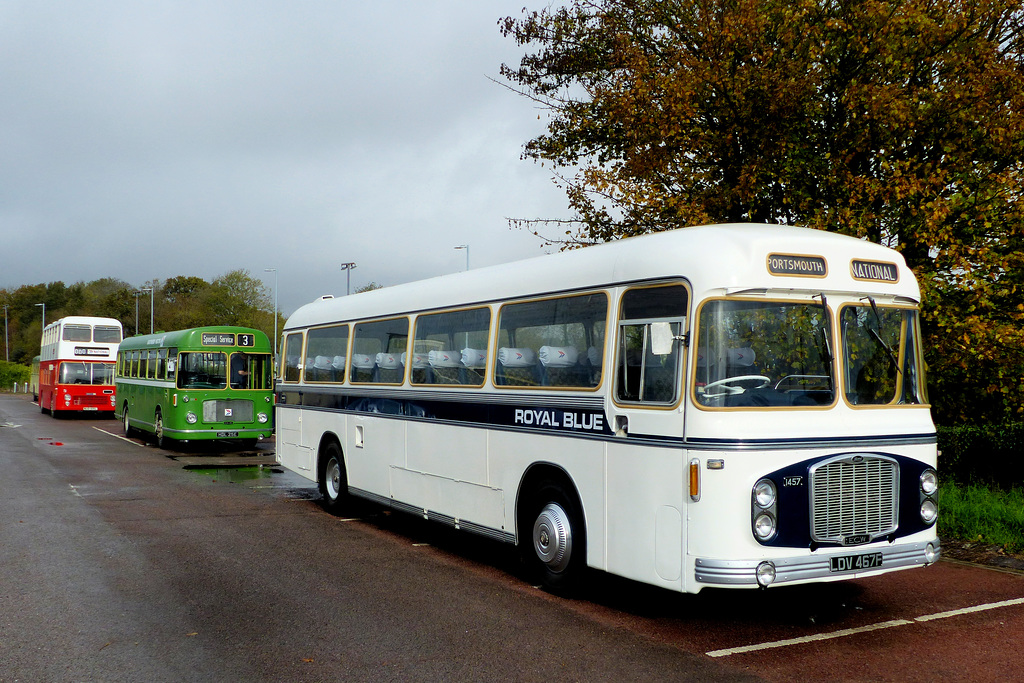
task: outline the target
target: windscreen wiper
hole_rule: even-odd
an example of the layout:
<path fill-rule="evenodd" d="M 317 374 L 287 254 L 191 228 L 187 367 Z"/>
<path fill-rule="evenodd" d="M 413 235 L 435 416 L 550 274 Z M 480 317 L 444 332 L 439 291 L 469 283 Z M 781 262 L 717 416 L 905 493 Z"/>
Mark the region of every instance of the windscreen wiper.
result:
<path fill-rule="evenodd" d="M 822 305 L 825 324 L 821 329 L 824 354 L 828 363 L 828 382 L 830 391 L 833 387 L 833 379 L 832 375 L 834 364 L 834 359 L 830 345 L 829 338 L 829 311 L 825 294 L 822 292 L 817 296 L 820 296 Z"/>
<path fill-rule="evenodd" d="M 899 374 L 902 374 L 897 355 L 893 349 L 883 340 L 876 329 L 868 327 L 868 333 L 888 354 L 893 366 Z M 882 321 L 876 304 L 873 298 L 869 296 L 867 299 L 869 302 L 876 318 L 878 328 L 882 328 Z"/>

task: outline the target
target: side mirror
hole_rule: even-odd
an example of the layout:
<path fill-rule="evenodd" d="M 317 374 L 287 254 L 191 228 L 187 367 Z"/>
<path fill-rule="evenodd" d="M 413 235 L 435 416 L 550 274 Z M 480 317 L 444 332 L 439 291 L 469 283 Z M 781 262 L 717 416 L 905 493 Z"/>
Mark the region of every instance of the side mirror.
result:
<path fill-rule="evenodd" d="M 673 333 L 671 324 L 666 322 L 656 322 L 650 324 L 651 345 L 653 354 L 660 356 L 672 355 L 675 338 Z"/>

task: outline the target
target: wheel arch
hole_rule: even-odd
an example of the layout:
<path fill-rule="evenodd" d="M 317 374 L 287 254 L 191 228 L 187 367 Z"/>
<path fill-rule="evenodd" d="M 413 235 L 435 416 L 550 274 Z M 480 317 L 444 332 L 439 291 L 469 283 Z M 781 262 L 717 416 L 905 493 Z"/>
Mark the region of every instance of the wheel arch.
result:
<path fill-rule="evenodd" d="M 534 498 L 545 484 L 554 484 L 560 486 L 566 495 L 574 498 L 574 503 L 579 511 L 585 536 L 589 536 L 588 530 L 589 526 L 585 507 L 576 485 L 572 478 L 564 468 L 557 464 L 542 461 L 531 464 L 523 473 L 516 496 L 515 516 L 516 524 L 516 541 L 517 545 L 530 536 L 533 523 L 531 516 Z"/>
<path fill-rule="evenodd" d="M 328 431 L 322 434 L 317 447 L 316 456 L 316 480 L 319 485 L 322 481 L 324 472 L 326 465 L 326 451 L 329 445 L 336 445 L 341 453 L 341 461 L 347 484 L 347 456 L 341 440 L 336 433 Z"/>

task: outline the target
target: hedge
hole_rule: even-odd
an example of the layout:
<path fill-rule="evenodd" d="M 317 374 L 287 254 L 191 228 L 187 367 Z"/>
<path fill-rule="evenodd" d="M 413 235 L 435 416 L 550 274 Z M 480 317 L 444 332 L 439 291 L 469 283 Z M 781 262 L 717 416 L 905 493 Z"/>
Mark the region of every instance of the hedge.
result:
<path fill-rule="evenodd" d="M 0 360 L 0 392 L 8 392 L 12 391 L 14 383 L 17 382 L 22 385 L 28 381 L 30 376 L 31 368 L 27 366 Z M 24 386 L 20 386 L 19 391 L 23 390 Z"/>
<path fill-rule="evenodd" d="M 938 465 L 940 477 L 964 484 L 978 483 L 1007 488 L 1024 485 L 1024 422 L 996 425 L 937 427 L 939 452 Z"/>

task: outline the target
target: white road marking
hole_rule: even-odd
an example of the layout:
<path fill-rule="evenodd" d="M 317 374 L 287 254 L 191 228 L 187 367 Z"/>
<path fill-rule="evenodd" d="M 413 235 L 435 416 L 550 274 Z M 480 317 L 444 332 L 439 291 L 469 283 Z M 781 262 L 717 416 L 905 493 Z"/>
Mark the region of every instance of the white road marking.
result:
<path fill-rule="evenodd" d="M 801 644 L 844 637 L 879 630 L 908 625 L 1006 607 L 1024 604 L 1024 598 L 1017 598 L 998 602 L 979 605 L 916 617 L 910 620 L 904 619 L 898 619 L 865 626 L 783 640 L 736 647 L 711 651 L 704 653 L 710 657 L 721 657 Z"/>
<path fill-rule="evenodd" d="M 824 633 L 777 641 L 737 647 L 712 651 L 705 653 L 711 657 L 720 657 L 794 645 L 837 638 L 915 623 L 904 619 L 898 619 L 862 627 L 846 629 L 829 633 Z"/>
<path fill-rule="evenodd" d="M 145 447 L 144 445 L 120 435 L 115 434 L 101 428 L 93 426 L 96 430 L 113 437 L 140 447 Z"/>
<path fill-rule="evenodd" d="M 994 609 L 1004 607 L 1024 604 L 1024 598 L 1017 598 L 994 603 L 986 604 L 922 616 L 915 619 L 915 621 L 922 622 L 945 618 Z"/>

